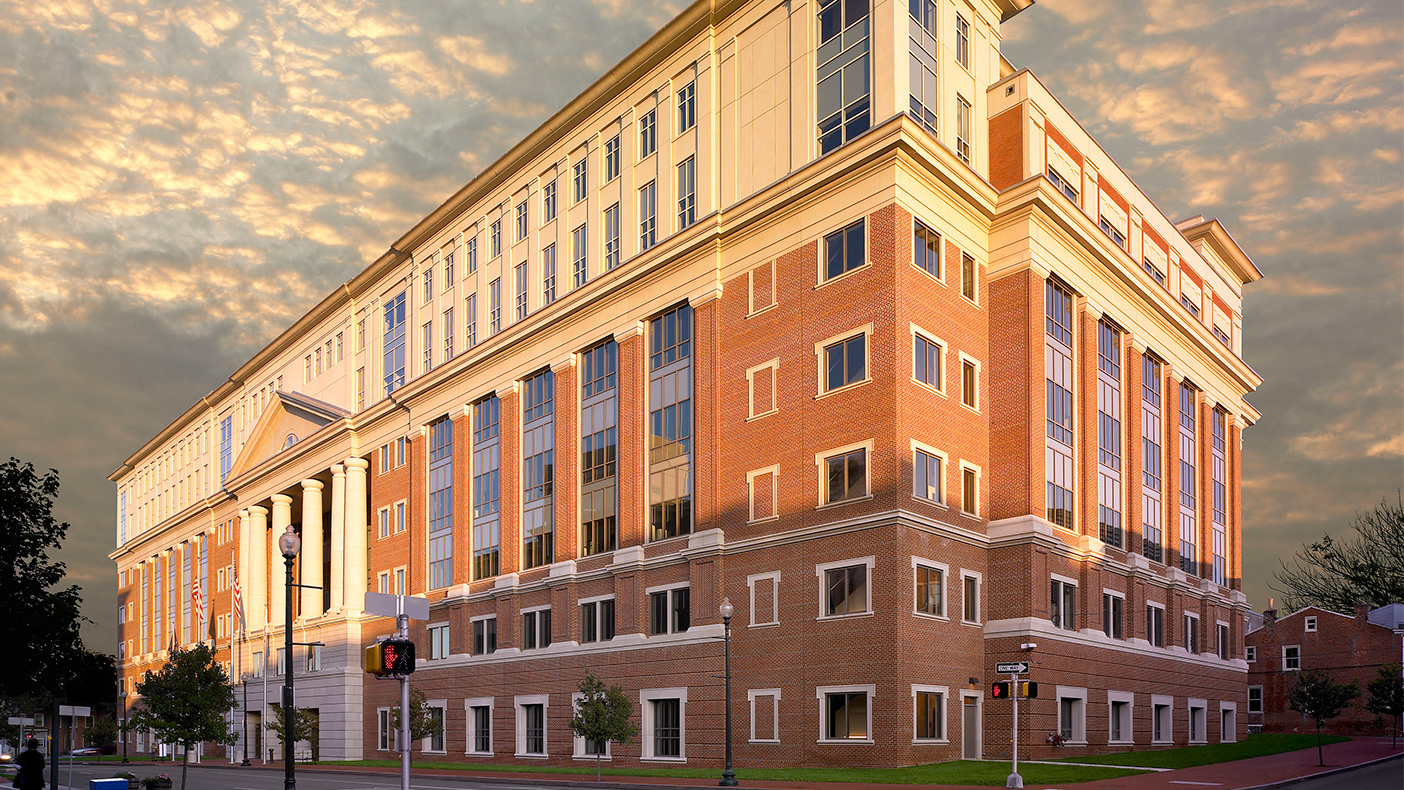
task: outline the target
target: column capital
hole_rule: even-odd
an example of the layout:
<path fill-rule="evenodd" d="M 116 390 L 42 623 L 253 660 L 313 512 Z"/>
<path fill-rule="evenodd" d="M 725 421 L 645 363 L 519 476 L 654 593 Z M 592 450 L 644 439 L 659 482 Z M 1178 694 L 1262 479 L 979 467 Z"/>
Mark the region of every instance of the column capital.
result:
<path fill-rule="evenodd" d="M 300 485 L 304 491 L 320 491 L 324 488 L 324 484 L 319 480 L 310 478 L 300 481 Z"/>
<path fill-rule="evenodd" d="M 1082 297 L 1082 311 L 1090 316 L 1094 320 L 1099 320 L 1105 315 L 1105 311 L 1097 304 L 1087 297 Z"/>
<path fill-rule="evenodd" d="M 1134 333 L 1128 332 L 1126 335 L 1126 341 L 1130 348 L 1134 349 L 1138 353 L 1142 355 L 1146 354 L 1148 350 L 1148 346 L 1144 338 Z"/>
<path fill-rule="evenodd" d="M 357 457 L 352 457 L 343 461 L 347 471 L 354 469 L 364 471 L 369 468 L 369 461 L 363 458 Z"/>
<path fill-rule="evenodd" d="M 344 477 L 346 472 L 344 464 L 339 463 L 331 465 L 330 470 L 334 477 Z"/>
<path fill-rule="evenodd" d="M 275 507 L 281 505 L 290 506 L 293 500 L 291 496 L 279 493 L 280 494 L 275 494 L 270 497 Z"/>
<path fill-rule="evenodd" d="M 241 508 L 238 512 L 237 516 L 241 521 L 249 519 L 250 514 L 250 508 Z"/>
<path fill-rule="evenodd" d="M 246 512 L 250 514 L 254 518 L 266 518 L 269 513 L 269 509 L 265 507 L 256 505 L 248 507 Z"/>

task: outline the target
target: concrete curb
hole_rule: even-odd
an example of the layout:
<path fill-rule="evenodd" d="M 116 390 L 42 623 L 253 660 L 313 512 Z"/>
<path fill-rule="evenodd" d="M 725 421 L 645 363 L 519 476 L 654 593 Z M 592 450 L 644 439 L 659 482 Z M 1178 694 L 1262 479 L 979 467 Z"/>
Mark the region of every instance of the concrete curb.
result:
<path fill-rule="evenodd" d="M 1361 763 L 1327 770 L 1308 775 L 1266 784 L 1235 788 L 1235 790 L 1273 790 L 1289 787 L 1312 780 L 1349 772 L 1393 760 L 1404 760 L 1404 754 L 1394 754 Z"/>

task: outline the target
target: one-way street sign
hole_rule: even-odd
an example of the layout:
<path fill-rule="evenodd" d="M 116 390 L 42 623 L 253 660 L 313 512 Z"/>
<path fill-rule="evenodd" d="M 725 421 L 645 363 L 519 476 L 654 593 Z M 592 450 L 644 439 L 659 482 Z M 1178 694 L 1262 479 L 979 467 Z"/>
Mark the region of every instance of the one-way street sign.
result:
<path fill-rule="evenodd" d="M 996 670 L 997 674 L 1023 674 L 1028 672 L 1030 667 L 1029 662 L 1010 662 L 1006 663 L 996 663 Z"/>

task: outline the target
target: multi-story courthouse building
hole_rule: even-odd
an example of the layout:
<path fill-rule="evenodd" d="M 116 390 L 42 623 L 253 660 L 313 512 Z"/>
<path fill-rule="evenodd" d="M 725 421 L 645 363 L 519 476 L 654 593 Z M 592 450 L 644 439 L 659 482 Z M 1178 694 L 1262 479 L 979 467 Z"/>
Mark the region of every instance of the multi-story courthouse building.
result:
<path fill-rule="evenodd" d="M 724 707 L 721 602 L 730 599 L 737 764 L 904 764 L 1009 753 L 1010 703 L 986 698 L 996 661 L 1030 660 L 1041 691 L 1020 713 L 1031 755 L 1050 753 L 1044 737 L 1059 731 L 1073 752 L 1235 739 L 1246 697 L 1240 558 L 1241 430 L 1259 417 L 1243 397 L 1261 382 L 1242 357 L 1241 291 L 1262 274 L 1215 219 L 1169 220 L 1032 74 L 1000 57 L 1000 26 L 1031 0 L 732 0 L 696 3 L 397 240 L 116 469 L 123 683 L 159 666 L 170 644 L 210 640 L 235 676 L 247 675 L 250 734 L 229 755 L 277 748 L 266 727 L 283 670 L 296 670 L 298 706 L 318 710 L 323 758 L 391 756 L 387 720 L 397 689 L 362 672 L 361 649 L 394 627 L 363 612 L 366 591 L 419 594 L 431 600 L 431 620 L 413 624 L 420 657 L 414 681 L 446 726 L 419 746 L 429 759 L 570 762 L 595 750 L 569 732 L 573 689 L 588 669 L 633 697 L 642 735 L 609 755 L 616 765 L 721 763 Z M 297 602 L 294 657 L 281 656 L 285 586 L 277 538 L 290 524 L 302 537 Z M 208 598 L 208 626 L 188 606 L 196 579 Z M 230 610 L 237 576 L 247 623 Z"/>

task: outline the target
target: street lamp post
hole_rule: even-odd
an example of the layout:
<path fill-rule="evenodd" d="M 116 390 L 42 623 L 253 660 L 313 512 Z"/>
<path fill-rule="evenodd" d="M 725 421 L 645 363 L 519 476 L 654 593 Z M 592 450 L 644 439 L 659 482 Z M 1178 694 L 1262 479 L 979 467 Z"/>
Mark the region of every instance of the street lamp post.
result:
<path fill-rule="evenodd" d="M 247 767 L 251 765 L 249 758 L 248 713 L 248 674 L 241 671 L 241 680 L 243 695 L 243 705 L 242 720 L 243 740 L 242 759 L 240 763 L 240 767 Z M 243 648 L 241 644 L 239 656 L 242 656 Z"/>
<path fill-rule="evenodd" d="M 118 694 L 122 707 L 122 717 L 123 725 L 122 730 L 123 752 L 122 763 L 125 764 L 129 762 L 128 757 L 128 749 L 127 744 L 128 736 L 126 728 L 127 722 L 127 710 L 126 703 L 127 693 L 123 687 Z"/>
<path fill-rule="evenodd" d="M 301 546 L 300 539 L 290 523 L 285 533 L 279 537 L 279 548 L 285 560 L 286 575 L 285 616 L 285 678 L 283 692 L 284 734 L 285 790 L 295 790 L 296 785 L 293 749 L 293 738 L 296 732 L 295 723 L 296 714 L 294 700 L 293 619 L 293 598 L 294 592 L 293 565 Z"/>
<path fill-rule="evenodd" d="M 724 665 L 725 687 L 725 768 L 718 786 L 729 787 L 737 786 L 738 782 L 732 769 L 732 727 L 731 694 L 730 645 L 730 620 L 734 613 L 734 606 L 730 603 L 729 598 L 724 598 L 719 610 L 724 626 L 725 661 Z"/>

